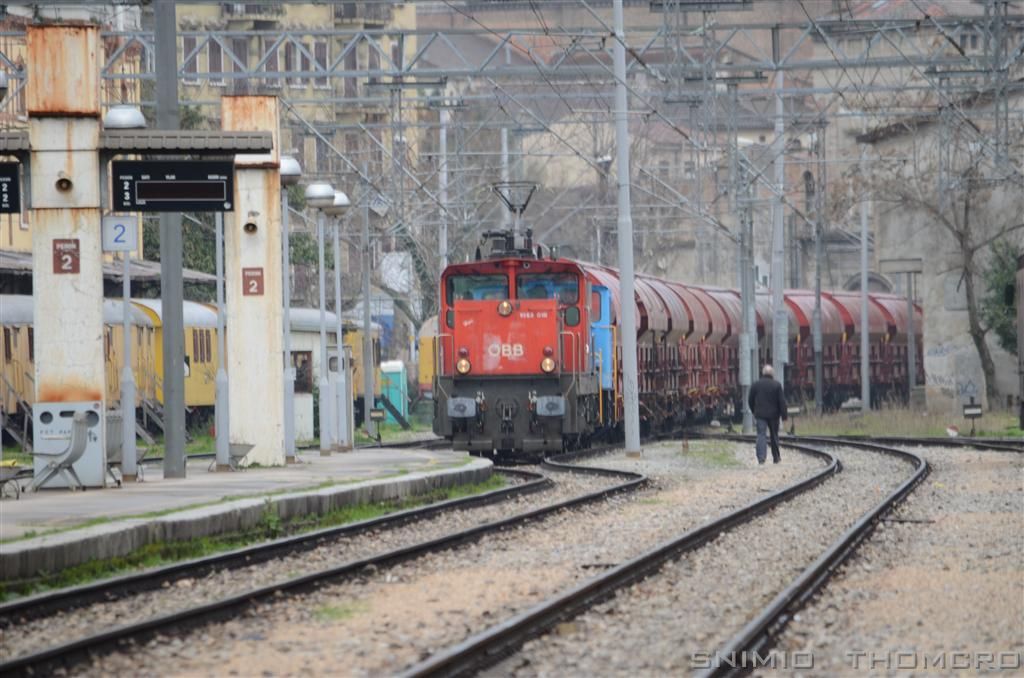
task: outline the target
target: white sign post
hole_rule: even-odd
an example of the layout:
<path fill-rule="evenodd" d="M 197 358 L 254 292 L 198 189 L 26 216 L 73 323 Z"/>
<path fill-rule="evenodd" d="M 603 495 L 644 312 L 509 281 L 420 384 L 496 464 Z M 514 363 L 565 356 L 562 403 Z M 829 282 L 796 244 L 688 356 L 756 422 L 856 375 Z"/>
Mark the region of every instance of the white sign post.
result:
<path fill-rule="evenodd" d="M 122 415 L 122 474 L 125 480 L 133 480 L 137 478 L 135 434 L 135 384 L 132 370 L 131 345 L 131 323 L 130 252 L 138 248 L 138 217 L 134 215 L 107 215 L 102 217 L 102 247 L 105 252 L 123 252 L 123 364 L 120 395 Z"/>

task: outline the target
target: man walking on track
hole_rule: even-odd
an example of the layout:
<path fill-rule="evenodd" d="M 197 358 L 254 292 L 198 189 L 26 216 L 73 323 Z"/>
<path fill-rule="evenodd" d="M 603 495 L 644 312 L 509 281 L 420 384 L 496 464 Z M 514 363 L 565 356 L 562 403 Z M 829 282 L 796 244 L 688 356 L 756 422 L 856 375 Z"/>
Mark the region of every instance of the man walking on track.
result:
<path fill-rule="evenodd" d="M 778 441 L 779 421 L 787 419 L 787 406 L 781 384 L 773 378 L 774 371 L 771 365 L 765 365 L 762 370 L 762 378 L 752 385 L 749 392 L 748 404 L 755 418 L 757 435 L 756 442 L 756 454 L 759 464 L 764 464 L 766 459 L 766 428 L 770 435 L 773 462 L 778 464 L 781 460 Z"/>

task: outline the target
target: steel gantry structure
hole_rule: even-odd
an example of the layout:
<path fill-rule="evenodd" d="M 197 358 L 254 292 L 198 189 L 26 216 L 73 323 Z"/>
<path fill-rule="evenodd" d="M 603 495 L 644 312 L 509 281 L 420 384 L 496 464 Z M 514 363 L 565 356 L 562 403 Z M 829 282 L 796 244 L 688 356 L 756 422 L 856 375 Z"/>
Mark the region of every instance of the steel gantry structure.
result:
<path fill-rule="evenodd" d="M 684 232 L 693 236 L 698 277 L 720 283 L 735 279 L 714 255 L 718 238 L 750 248 L 741 257 L 754 267 L 754 231 L 770 227 L 758 206 L 772 205 L 773 287 L 782 289 L 784 216 L 810 227 L 818 254 L 828 200 L 823 177 L 827 163 L 856 164 L 854 152 L 823 157 L 825 129 L 837 125 L 880 129 L 934 115 L 946 125 L 968 118 L 966 110 L 983 95 L 991 104 L 968 117 L 992 122 L 973 131 L 978 144 L 1007 177 L 1020 177 L 1022 164 L 1009 151 L 1009 130 L 1024 120 L 1020 107 L 1024 22 L 1005 0 L 988 0 L 970 12 L 934 10 L 934 2 L 888 3 L 902 10 L 889 16 L 866 10 L 872 3 L 853 3 L 854 13 L 819 12 L 821 3 L 787 2 L 793 11 L 772 22 L 759 2 L 630 2 L 623 38 L 617 40 L 607 2 L 498 3 L 450 1 L 417 3 L 416 27 L 286 27 L 254 30 L 193 26 L 179 28 L 178 75 L 180 103 L 201 107 L 217 103 L 202 84 L 223 83 L 226 92 L 263 87 L 281 94 L 289 125 L 337 159 L 337 171 L 366 185 L 359 198 L 383 206 L 377 237 L 384 241 L 407 229 L 421 237 L 446 224 L 445 251 L 430 252 L 431 237 L 406 238 L 421 268 L 434 270 L 453 250 L 464 249 L 480 225 L 500 218 L 499 207 L 480 190 L 490 178 L 524 172 L 523 159 L 560 157 L 574 160 L 573 181 L 597 187 L 586 195 L 593 199 L 612 171 L 602 158 L 615 151 L 613 141 L 588 147 L 573 136 L 571 126 L 612 129 L 614 89 L 625 86 L 629 99 L 629 133 L 636 138 L 657 131 L 688 157 L 667 175 L 652 157 L 633 156 L 628 184 L 638 197 L 632 208 L 639 238 Z M 152 30 L 104 31 L 107 50 L 101 77 L 113 84 L 154 81 L 156 38 Z M 539 204 L 533 219 L 546 234 L 573 223 L 593 223 L 594 214 L 608 208 L 602 201 L 581 200 L 578 188 L 569 183 Z M 809 135 L 818 141 L 804 162 L 812 171 L 813 199 L 799 206 L 785 168 L 795 157 L 790 142 Z M 26 82 L 13 53 L 0 51 L 0 66 L 12 80 L 2 109 L 11 110 Z M 625 76 L 614 73 L 612 51 L 618 43 L 625 49 Z M 772 141 L 741 143 L 742 130 L 760 129 Z M 354 119 L 329 112 L 326 120 L 309 112 L 320 109 L 362 112 Z M 359 133 L 365 142 L 353 149 L 340 142 L 349 133 Z M 574 9 L 557 22 L 544 15 L 554 7 Z M 3 46 L 17 43 L 20 31 L 0 31 Z M 392 3 L 351 3 L 369 14 Z M 503 129 L 510 142 L 502 155 L 497 142 Z M 221 64 L 215 69 L 206 55 L 218 52 Z M 295 82 L 316 83 L 314 88 L 292 88 Z"/>

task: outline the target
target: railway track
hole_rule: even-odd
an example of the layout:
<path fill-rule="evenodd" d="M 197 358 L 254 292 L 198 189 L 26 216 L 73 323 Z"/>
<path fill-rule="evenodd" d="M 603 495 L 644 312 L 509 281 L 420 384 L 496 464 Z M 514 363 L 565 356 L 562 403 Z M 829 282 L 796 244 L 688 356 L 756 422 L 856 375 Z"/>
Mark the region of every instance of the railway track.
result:
<path fill-rule="evenodd" d="M 614 494 L 639 489 L 647 479 L 636 473 L 572 465 L 572 459 L 599 453 L 600 449 L 584 454 L 575 454 L 545 463 L 546 469 L 556 472 L 571 472 L 618 480 L 607 487 L 502 519 L 403 547 L 258 587 L 205 604 L 114 628 L 0 662 L 0 675 L 40 675 L 75 666 L 94 654 L 113 650 L 128 643 L 140 643 L 159 634 L 175 634 L 214 621 L 227 618 L 256 603 L 300 593 L 359 574 L 369 567 L 387 567 L 431 553 L 474 542 L 490 534 L 514 528 L 566 509 L 602 500 Z M 521 485 L 466 499 L 455 500 L 339 528 L 316 532 L 142 573 L 17 600 L 0 607 L 0 619 L 7 625 L 31 618 L 38 618 L 101 601 L 129 592 L 135 593 L 161 586 L 168 580 L 199 576 L 215 568 L 236 567 L 306 549 L 345 535 L 418 520 L 457 508 L 506 499 L 513 494 L 540 490 L 553 482 L 546 478 L 533 478 Z M 517 470 L 502 469 L 506 473 L 525 473 Z"/>
<path fill-rule="evenodd" d="M 527 641 L 578 615 L 627 586 L 654 574 L 665 563 L 702 546 L 727 530 L 749 521 L 770 507 L 781 503 L 813 487 L 841 468 L 840 461 L 824 450 L 793 445 L 791 438 L 785 445 L 832 459 L 827 469 L 665 543 L 582 584 L 436 654 L 405 671 L 405 677 L 471 675 L 513 654 Z M 909 493 L 927 474 L 927 464 L 918 455 L 894 448 L 855 442 L 830 440 L 823 444 L 857 447 L 898 457 L 914 465 L 914 472 L 893 492 L 866 514 L 781 593 L 722 652 L 764 649 L 789 615 L 817 590 L 868 534 L 879 518 Z"/>
<path fill-rule="evenodd" d="M 842 445 L 903 457 L 914 466 L 914 472 L 875 506 L 863 515 L 804 570 L 717 653 L 717 657 L 731 657 L 750 656 L 755 652 L 763 654 L 797 611 L 834 576 L 838 569 L 871 533 L 881 517 L 890 511 L 928 476 L 929 466 L 923 458 L 916 454 L 881 445 L 864 442 L 845 440 Z M 703 678 L 738 675 L 750 672 L 747 667 L 719 662 L 701 674 Z"/>

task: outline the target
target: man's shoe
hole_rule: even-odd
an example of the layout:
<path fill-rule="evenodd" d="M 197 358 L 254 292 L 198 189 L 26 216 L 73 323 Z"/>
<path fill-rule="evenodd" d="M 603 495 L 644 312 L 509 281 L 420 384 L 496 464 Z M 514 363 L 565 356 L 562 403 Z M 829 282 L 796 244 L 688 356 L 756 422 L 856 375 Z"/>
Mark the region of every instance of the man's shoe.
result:
<path fill-rule="evenodd" d="M 760 465 L 764 465 L 765 464 L 765 460 L 758 460 L 758 464 Z"/>
<path fill-rule="evenodd" d="M 776 464 L 780 463 L 781 459 L 781 457 L 776 457 L 774 458 L 773 459 L 773 463 Z"/>

